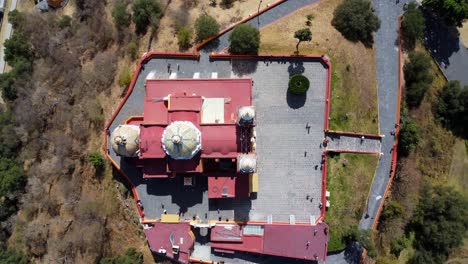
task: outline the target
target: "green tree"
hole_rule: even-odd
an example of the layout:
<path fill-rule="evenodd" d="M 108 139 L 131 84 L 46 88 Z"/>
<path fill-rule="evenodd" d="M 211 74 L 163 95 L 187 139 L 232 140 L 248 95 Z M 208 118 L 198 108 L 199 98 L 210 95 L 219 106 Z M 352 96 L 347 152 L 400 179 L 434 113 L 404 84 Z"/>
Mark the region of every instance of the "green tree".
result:
<path fill-rule="evenodd" d="M 342 238 L 344 243 L 347 245 L 356 242 L 358 243 L 368 251 L 368 255 L 373 258 L 377 256 L 377 252 L 375 246 L 375 245 L 370 236 L 370 231 L 368 230 L 362 230 L 357 228 L 357 226 L 351 226 L 350 228 L 345 231 Z"/>
<path fill-rule="evenodd" d="M 22 168 L 20 166 L 15 160 L 7 158 L 0 158 L 0 197 L 4 196 L 11 193 L 14 193 L 19 190 L 24 186 L 25 179 Z"/>
<path fill-rule="evenodd" d="M 419 143 L 420 139 L 420 131 L 419 126 L 409 117 L 401 123 L 401 127 L 400 131 L 399 136 L 398 150 L 401 155 L 406 156 L 413 150 L 414 150 Z"/>
<path fill-rule="evenodd" d="M 416 40 L 422 39 L 424 33 L 425 25 L 425 21 L 424 17 L 422 13 L 418 8 L 415 2 L 410 2 L 405 9 L 405 11 L 402 17 L 401 27 L 402 29 L 402 35 L 406 45 L 413 50 Z"/>
<path fill-rule="evenodd" d="M 0 248 L 0 264 L 27 264 L 28 262 L 27 258 L 26 257 L 22 252 L 18 251 L 12 249 L 4 250 Z"/>
<path fill-rule="evenodd" d="M 142 33 L 146 32 L 149 25 L 156 29 L 159 24 L 159 21 L 162 15 L 162 10 L 160 4 L 158 0 L 135 0 L 132 7 L 133 15 L 133 22 L 135 23 L 137 32 Z"/>
<path fill-rule="evenodd" d="M 113 21 L 117 28 L 127 27 L 130 25 L 131 21 L 131 16 L 129 12 L 127 12 L 127 8 L 125 3 L 121 0 L 116 2 L 113 8 L 112 13 Z"/>
<path fill-rule="evenodd" d="M 288 88 L 289 92 L 290 92 L 297 95 L 301 95 L 305 94 L 308 90 L 310 85 L 310 82 L 305 76 L 298 74 L 294 75 L 293 75 L 289 81 Z"/>
<path fill-rule="evenodd" d="M 309 43 L 312 39 L 312 33 L 309 28 L 306 28 L 298 30 L 294 33 L 294 38 L 298 39 L 298 41 L 296 45 L 296 53 L 299 54 L 299 44 L 304 41 L 309 41 Z"/>
<path fill-rule="evenodd" d="M 123 256 L 117 256 L 109 258 L 104 258 L 98 263 L 101 264 L 142 264 L 143 262 L 143 255 L 140 251 L 139 253 L 135 248 L 128 248 Z"/>
<path fill-rule="evenodd" d="M 373 32 L 377 31 L 380 27 L 380 20 L 374 13 L 372 10 L 370 1 L 366 0 L 345 0 L 335 9 L 332 24 L 344 37 L 353 42 L 361 41 L 368 46 L 372 44 L 373 40 Z"/>
<path fill-rule="evenodd" d="M 384 209 L 382 213 L 382 217 L 385 219 L 391 219 L 400 217 L 403 213 L 404 208 L 403 207 L 401 204 L 396 201 L 392 200 L 389 200 L 385 202 L 385 204 Z"/>
<path fill-rule="evenodd" d="M 454 249 L 462 245 L 468 226 L 468 200 L 466 197 L 449 186 L 435 185 L 426 184 L 423 188 L 422 194 L 418 205 L 409 225 L 409 230 L 415 232 L 415 244 L 416 248 L 423 256 L 417 258 L 425 260 L 429 254 L 437 263 L 445 260 L 449 253 Z M 423 263 L 421 261 L 412 263 Z"/>
<path fill-rule="evenodd" d="M 440 91 L 436 107 L 436 112 L 437 116 L 442 123 L 446 126 L 452 128 L 463 128 L 467 129 L 466 125 L 468 122 L 468 85 L 462 88 L 459 81 L 448 81 Z"/>
<path fill-rule="evenodd" d="M 0 157 L 11 158 L 15 156 L 17 151 L 20 145 L 20 140 L 14 130 L 14 125 L 12 116 L 10 112 L 0 112 L 0 132 L 2 136 L 0 138 Z"/>
<path fill-rule="evenodd" d="M 5 61 L 12 65 L 17 58 L 21 57 L 25 58 L 31 61 L 32 52 L 31 52 L 29 44 L 24 36 L 17 32 L 14 32 L 11 38 L 6 40 L 4 43 L 5 52 L 4 50 Z"/>
<path fill-rule="evenodd" d="M 69 27 L 71 26 L 72 18 L 70 16 L 66 15 L 65 15 L 61 17 L 58 22 L 58 25 L 60 29 L 65 29 L 63 28 Z"/>
<path fill-rule="evenodd" d="M 433 78 L 430 72 L 430 58 L 425 54 L 421 52 L 411 52 L 409 55 L 410 62 L 404 65 L 404 75 L 406 87 L 406 100 L 409 106 L 413 107 L 419 105 L 424 97 L 425 93 L 429 88 L 432 83 Z"/>
<path fill-rule="evenodd" d="M 257 54 L 259 49 L 260 41 L 260 34 L 258 29 L 247 24 L 242 24 L 235 27 L 229 37 L 230 43 L 229 52 L 233 54 Z"/>
<path fill-rule="evenodd" d="M 184 26 L 180 28 L 177 33 L 178 44 L 180 49 L 182 50 L 186 50 L 191 46 L 192 34 L 192 33 L 189 28 L 188 28 Z"/>
<path fill-rule="evenodd" d="M 468 1 L 464 0 L 423 0 L 423 5 L 431 8 L 440 14 L 445 20 L 447 24 L 457 26 L 461 26 L 464 20 L 468 18 Z"/>
<path fill-rule="evenodd" d="M 9 21 L 12 25 L 14 29 L 21 29 L 23 26 L 26 20 L 24 13 L 22 13 L 17 10 L 14 10 L 8 13 L 8 19 Z"/>
<path fill-rule="evenodd" d="M 218 22 L 212 17 L 207 15 L 202 15 L 197 18 L 195 22 L 196 40 L 199 42 L 209 38 L 210 37 L 215 35 L 219 32 L 220 26 Z"/>
<path fill-rule="evenodd" d="M 97 169 L 102 168 L 104 165 L 104 159 L 102 155 L 98 152 L 93 152 L 88 155 L 88 161 Z"/>

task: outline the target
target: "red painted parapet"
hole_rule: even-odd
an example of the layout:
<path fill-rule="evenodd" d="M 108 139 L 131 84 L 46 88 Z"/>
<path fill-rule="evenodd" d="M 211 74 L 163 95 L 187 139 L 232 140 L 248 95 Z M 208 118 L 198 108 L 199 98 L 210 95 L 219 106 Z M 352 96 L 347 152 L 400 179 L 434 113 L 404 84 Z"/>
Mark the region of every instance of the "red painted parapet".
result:
<path fill-rule="evenodd" d="M 323 62 L 328 66 L 327 79 L 326 89 L 325 106 L 324 128 L 324 132 L 325 131 L 329 130 L 329 125 L 330 105 L 331 91 L 332 71 L 332 65 L 331 61 L 327 55 L 324 55 L 321 57 Z"/>
<path fill-rule="evenodd" d="M 317 223 L 320 221 L 325 221 L 326 207 L 326 192 L 327 180 L 328 160 L 328 156 L 326 151 L 323 151 L 322 156 L 322 164 L 323 162 L 322 170 L 322 187 L 321 185 L 322 191 L 321 202 L 322 206 L 321 210 L 321 214 L 319 218 L 316 222 Z"/>

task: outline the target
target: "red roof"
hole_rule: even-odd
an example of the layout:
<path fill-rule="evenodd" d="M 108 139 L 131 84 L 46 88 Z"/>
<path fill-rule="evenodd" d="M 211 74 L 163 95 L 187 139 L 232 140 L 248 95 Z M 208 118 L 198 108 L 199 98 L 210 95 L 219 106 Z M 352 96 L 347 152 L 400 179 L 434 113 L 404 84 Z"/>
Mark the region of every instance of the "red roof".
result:
<path fill-rule="evenodd" d="M 169 105 L 168 110 L 171 111 L 194 111 L 198 112 L 201 111 L 202 104 L 202 100 L 201 96 L 171 96 L 169 100 Z"/>
<path fill-rule="evenodd" d="M 238 152 L 239 151 L 238 146 L 239 145 L 238 136 L 236 131 L 237 129 L 235 125 L 201 125 L 202 143 L 202 157 L 207 158 L 237 158 Z"/>
<path fill-rule="evenodd" d="M 210 241 L 213 242 L 242 242 L 242 237 L 241 226 L 237 224 L 218 224 L 212 228 Z"/>
<path fill-rule="evenodd" d="M 152 228 L 143 230 L 147 238 L 149 246 L 153 252 L 160 252 L 160 250 L 165 250 L 165 255 L 170 258 L 175 259 L 182 263 L 188 263 L 190 255 L 190 250 L 193 249 L 194 243 L 194 236 L 191 230 L 189 223 L 184 222 L 178 223 L 164 223 L 156 222 Z M 179 254 L 174 256 L 173 252 L 171 239 L 173 241 L 174 245 L 179 246 Z"/>
<path fill-rule="evenodd" d="M 162 134 L 165 128 L 164 126 L 146 126 L 144 125 L 140 127 L 140 159 L 152 158 L 150 159 L 159 158 L 165 158 L 166 154 L 161 146 L 161 142 Z"/>
<path fill-rule="evenodd" d="M 245 174 L 235 174 L 237 175 L 221 176 L 212 176 L 208 177 L 208 198 L 245 198 L 249 197 L 249 175 Z"/>

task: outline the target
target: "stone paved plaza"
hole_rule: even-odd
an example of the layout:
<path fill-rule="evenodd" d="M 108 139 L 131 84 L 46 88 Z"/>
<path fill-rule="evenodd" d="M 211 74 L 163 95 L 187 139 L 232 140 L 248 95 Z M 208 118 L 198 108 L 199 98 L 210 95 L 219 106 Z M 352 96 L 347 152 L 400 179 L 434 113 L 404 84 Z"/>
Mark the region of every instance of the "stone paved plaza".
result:
<path fill-rule="evenodd" d="M 269 61 L 239 60 L 209 60 L 207 54 L 202 54 L 200 60 L 184 59 L 165 59 L 155 58 L 146 63 L 139 76 L 134 90 L 110 127 L 110 131 L 133 115 L 140 116 L 143 112 L 143 100 L 145 93 L 144 85 L 146 78 L 166 79 L 175 72 L 178 78 L 191 78 L 199 73 L 200 78 L 211 78 L 214 71 L 218 78 L 253 78 L 253 99 L 257 114 L 257 146 L 259 181 L 259 190 L 255 199 L 229 199 L 210 201 L 207 196 L 204 179 L 198 179 L 198 187 L 188 191 L 181 190 L 179 179 L 142 179 L 141 172 L 110 151 L 111 156 L 132 179 L 143 204 L 146 218 L 159 218 L 165 209 L 169 213 L 184 213 L 184 217 L 190 218 L 196 215 L 202 220 L 211 220 L 226 219 L 243 221 L 247 220 L 266 221 L 270 215 L 273 221 L 289 222 L 292 214 L 295 222 L 308 222 L 320 216 L 319 205 L 320 201 L 322 176 L 320 168 L 322 150 L 319 146 L 323 139 L 324 107 L 327 71 L 320 61 L 302 59 Z M 297 97 L 287 94 L 287 87 L 290 74 L 302 73 L 309 78 L 311 85 L 306 97 Z"/>

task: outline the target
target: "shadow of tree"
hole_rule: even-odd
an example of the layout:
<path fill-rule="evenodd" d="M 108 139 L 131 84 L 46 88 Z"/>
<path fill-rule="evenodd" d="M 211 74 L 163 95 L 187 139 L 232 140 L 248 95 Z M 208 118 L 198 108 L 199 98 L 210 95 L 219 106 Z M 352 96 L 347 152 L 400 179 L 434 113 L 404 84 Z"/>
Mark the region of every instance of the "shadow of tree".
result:
<path fill-rule="evenodd" d="M 288 67 L 288 72 L 290 77 L 297 74 L 303 74 L 305 72 L 305 68 L 302 61 L 294 61 L 293 63 L 292 61 Z"/>
<path fill-rule="evenodd" d="M 307 98 L 307 94 L 299 95 L 293 94 L 288 91 L 287 92 L 287 103 L 289 107 L 293 109 L 297 109 L 300 108 L 304 106 Z"/>
<path fill-rule="evenodd" d="M 200 52 L 201 51 L 209 53 L 212 52 L 217 51 L 217 50 L 219 46 L 220 42 L 219 38 L 217 38 L 207 43 L 200 48 Z"/>
<path fill-rule="evenodd" d="M 443 18 L 438 16 L 429 9 L 422 9 L 423 15 L 425 18 L 426 30 L 425 28 L 424 37 L 425 43 L 428 48 L 433 56 L 442 67 L 446 67 L 450 64 L 449 59 L 453 53 L 457 52 L 460 48 L 459 41 L 459 34 L 457 29 L 453 26 L 448 26 L 444 23 Z"/>
<path fill-rule="evenodd" d="M 234 73 L 240 77 L 247 75 L 252 74 L 257 70 L 258 62 L 257 60 L 247 60 L 239 59 L 236 59 L 232 60 L 232 69 Z"/>

